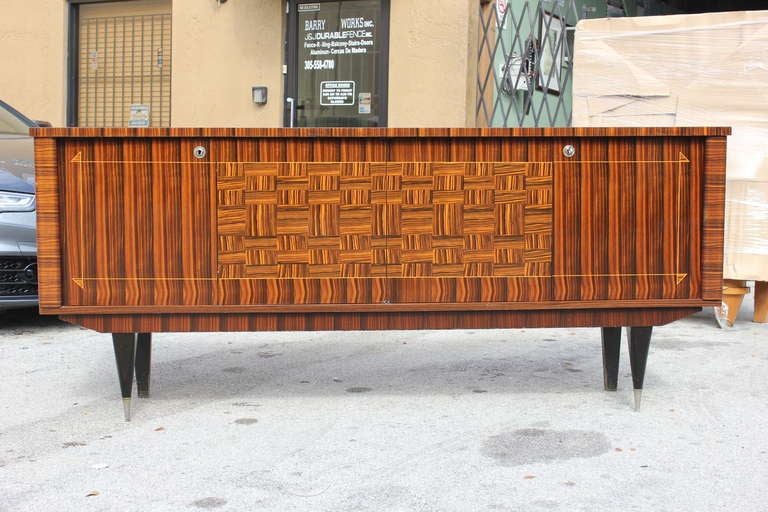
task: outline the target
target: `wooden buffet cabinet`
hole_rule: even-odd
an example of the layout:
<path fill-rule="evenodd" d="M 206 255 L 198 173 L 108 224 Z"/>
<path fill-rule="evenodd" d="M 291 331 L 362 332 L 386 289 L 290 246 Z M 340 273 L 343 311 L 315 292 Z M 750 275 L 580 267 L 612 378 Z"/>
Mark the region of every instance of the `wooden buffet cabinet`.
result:
<path fill-rule="evenodd" d="M 40 311 L 101 332 L 112 333 L 123 395 L 128 408 L 134 372 L 140 397 L 148 394 L 152 331 L 350 330 L 554 327 L 602 327 L 605 388 L 616 390 L 621 326 L 628 327 L 634 385 L 638 402 L 652 328 L 720 303 L 727 128 L 413 129 L 33 129 L 36 152 Z"/>

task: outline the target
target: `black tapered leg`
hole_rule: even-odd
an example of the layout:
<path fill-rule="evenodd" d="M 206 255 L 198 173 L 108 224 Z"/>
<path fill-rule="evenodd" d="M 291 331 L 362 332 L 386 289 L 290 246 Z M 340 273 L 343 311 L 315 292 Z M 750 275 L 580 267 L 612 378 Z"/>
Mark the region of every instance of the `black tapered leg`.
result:
<path fill-rule="evenodd" d="M 647 360 L 652 332 L 652 327 L 628 327 L 629 351 L 630 361 L 635 399 L 635 410 L 639 409 L 641 400 Z"/>
<path fill-rule="evenodd" d="M 621 327 L 601 327 L 604 380 L 604 389 L 607 391 L 617 391 L 618 374 L 620 356 L 621 336 Z"/>
<path fill-rule="evenodd" d="M 130 411 L 133 382 L 136 345 L 136 337 L 135 333 L 112 333 L 113 343 L 120 385 L 124 408 L 125 417 L 126 421 L 130 421 Z"/>
<path fill-rule="evenodd" d="M 148 398 L 150 391 L 151 355 L 152 348 L 151 333 L 137 333 L 136 349 L 135 372 L 138 395 L 139 398 Z"/>

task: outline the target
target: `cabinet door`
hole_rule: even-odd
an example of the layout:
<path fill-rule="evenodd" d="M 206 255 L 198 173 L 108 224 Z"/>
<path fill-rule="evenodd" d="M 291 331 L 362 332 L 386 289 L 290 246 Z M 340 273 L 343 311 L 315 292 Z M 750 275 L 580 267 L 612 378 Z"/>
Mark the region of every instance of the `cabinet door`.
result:
<path fill-rule="evenodd" d="M 62 272 L 64 304 L 76 306 L 118 306 L 207 305 L 216 303 L 216 256 L 214 244 L 215 220 L 214 169 L 206 162 L 194 162 L 179 156 L 192 154 L 193 143 L 188 141 L 131 139 L 119 142 L 113 139 L 95 139 L 87 141 L 62 141 L 61 186 L 63 250 Z"/>
<path fill-rule="evenodd" d="M 478 162 L 432 162 L 391 164 L 390 171 L 394 187 L 389 196 L 392 230 L 388 238 L 388 276 L 391 287 L 391 301 L 398 303 L 458 303 L 539 301 L 549 299 L 552 262 L 552 165 L 548 163 L 482 161 Z"/>
<path fill-rule="evenodd" d="M 63 150 L 68 160 L 64 167 L 63 199 L 65 305 L 79 306 L 205 306 L 230 305 L 372 304 L 386 302 L 386 200 L 387 164 L 363 162 L 238 162 L 235 155 L 210 142 L 206 144 L 232 160 L 223 162 L 190 159 L 195 144 L 190 140 L 114 141 L 97 140 L 91 143 L 72 143 Z"/>
<path fill-rule="evenodd" d="M 219 164 L 217 182 L 217 216 L 218 264 L 217 273 L 221 304 L 258 304 L 279 305 L 306 304 L 364 304 L 385 302 L 387 293 L 385 283 L 387 272 L 385 254 L 387 223 L 387 164 L 371 162 L 265 162 Z"/>
<path fill-rule="evenodd" d="M 560 301 L 688 299 L 700 297 L 701 267 L 700 257 L 702 204 L 701 199 L 701 178 L 703 170 L 703 147 L 699 139 L 646 137 L 644 138 L 580 139 L 574 142 L 576 153 L 572 158 L 559 157 L 554 163 L 554 299 Z"/>

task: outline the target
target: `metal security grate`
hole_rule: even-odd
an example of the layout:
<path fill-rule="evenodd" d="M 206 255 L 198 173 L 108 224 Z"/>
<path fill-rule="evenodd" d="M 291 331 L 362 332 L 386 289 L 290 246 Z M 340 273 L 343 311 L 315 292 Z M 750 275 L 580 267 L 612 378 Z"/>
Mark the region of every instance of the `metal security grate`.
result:
<path fill-rule="evenodd" d="M 535 127 L 570 126 L 572 118 L 572 75 L 575 26 L 579 19 L 644 15 L 648 9 L 646 0 L 480 0 L 480 29 L 479 34 L 476 121 L 478 127 Z"/>
<path fill-rule="evenodd" d="M 478 99 L 476 113 L 477 126 L 512 127 L 568 126 L 571 122 L 571 96 L 573 29 L 580 16 L 575 0 L 557 1 L 499 1 L 480 4 L 480 36 L 478 56 Z"/>
<path fill-rule="evenodd" d="M 79 35 L 80 39 L 79 59 L 78 126 L 109 127 L 130 126 L 132 117 L 131 112 L 134 104 L 134 121 L 141 119 L 141 115 L 148 116 L 149 126 L 158 127 L 170 126 L 171 86 L 171 14 L 158 14 L 81 19 Z"/>

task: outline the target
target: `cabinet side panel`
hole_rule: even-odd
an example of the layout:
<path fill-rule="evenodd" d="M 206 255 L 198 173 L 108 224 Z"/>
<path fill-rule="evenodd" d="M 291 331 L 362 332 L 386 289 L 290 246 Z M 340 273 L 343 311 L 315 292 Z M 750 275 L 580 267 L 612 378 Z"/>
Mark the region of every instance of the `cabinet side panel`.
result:
<path fill-rule="evenodd" d="M 713 137 L 706 140 L 704 151 L 704 194 L 702 254 L 702 298 L 706 300 L 717 300 L 721 298 L 722 290 L 722 273 L 724 242 L 723 234 L 724 226 L 726 141 L 726 137 Z"/>
<path fill-rule="evenodd" d="M 61 273 L 60 216 L 60 206 L 57 167 L 57 146 L 54 139 L 46 138 L 37 138 L 35 142 L 36 197 L 37 207 L 37 252 L 40 310 L 44 313 L 49 313 L 51 308 L 59 308 L 62 302 Z"/>

